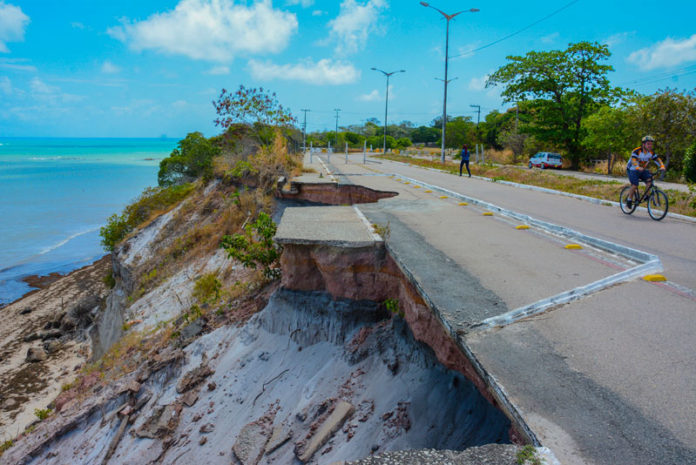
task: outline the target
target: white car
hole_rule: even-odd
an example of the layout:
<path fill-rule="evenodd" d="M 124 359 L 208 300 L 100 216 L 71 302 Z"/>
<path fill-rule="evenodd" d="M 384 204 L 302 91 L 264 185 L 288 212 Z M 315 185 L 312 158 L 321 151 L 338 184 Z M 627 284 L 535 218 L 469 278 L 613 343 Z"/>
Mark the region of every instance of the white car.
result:
<path fill-rule="evenodd" d="M 561 155 L 557 153 L 547 152 L 538 152 L 530 158 L 528 165 L 530 169 L 533 167 L 538 167 L 543 169 L 548 168 L 555 168 L 560 169 L 562 166 L 562 159 Z"/>

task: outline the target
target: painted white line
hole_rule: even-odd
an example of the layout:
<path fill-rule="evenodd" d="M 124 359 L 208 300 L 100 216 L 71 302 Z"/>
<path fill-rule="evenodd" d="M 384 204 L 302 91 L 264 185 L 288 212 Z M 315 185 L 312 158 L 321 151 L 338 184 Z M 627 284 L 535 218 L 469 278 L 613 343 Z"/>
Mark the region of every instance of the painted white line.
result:
<path fill-rule="evenodd" d="M 591 197 L 535 186 L 500 180 L 494 180 L 490 178 L 474 175 L 473 178 L 489 182 L 507 185 L 519 188 L 569 197 L 600 205 L 604 205 L 620 207 L 619 203 L 614 201 L 599 199 Z M 677 219 L 693 223 L 696 223 L 696 217 L 692 217 L 684 215 L 668 212 L 667 216 L 671 218 Z M 418 167 L 419 168 L 435 172 L 447 174 L 447 172 L 436 168 Z M 407 163 L 389 160 L 392 162 L 410 167 L 415 167 Z M 638 207 L 637 211 L 647 212 L 647 209 L 643 207 Z"/>
<path fill-rule="evenodd" d="M 353 208 L 358 216 L 365 225 L 375 241 L 378 242 L 384 242 L 383 238 L 377 233 L 372 225 L 358 208 L 357 204 L 353 204 Z"/>
<path fill-rule="evenodd" d="M 601 250 L 617 254 L 631 260 L 641 263 L 634 267 L 586 285 L 578 287 L 513 310 L 501 315 L 484 320 L 472 326 L 472 329 L 487 329 L 495 327 L 508 325 L 516 321 L 545 311 L 550 308 L 576 300 L 599 291 L 615 284 L 632 280 L 650 273 L 663 271 L 663 267 L 658 257 L 652 254 L 584 234 L 569 228 L 542 221 L 530 216 L 506 209 L 482 200 L 460 194 L 445 188 L 404 176 L 399 176 L 403 179 L 417 183 L 424 187 L 442 192 L 453 198 L 460 199 L 517 220 L 529 225 L 534 226 L 551 234 L 568 238 L 576 241 L 585 243 Z"/>

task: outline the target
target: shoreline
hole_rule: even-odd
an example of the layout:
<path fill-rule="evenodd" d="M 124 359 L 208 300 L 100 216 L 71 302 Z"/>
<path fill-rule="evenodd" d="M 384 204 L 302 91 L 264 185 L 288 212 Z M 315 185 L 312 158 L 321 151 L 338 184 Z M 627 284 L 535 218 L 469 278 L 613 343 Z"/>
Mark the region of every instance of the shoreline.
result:
<path fill-rule="evenodd" d="M 92 266 L 104 259 L 112 255 L 109 253 L 101 256 L 89 263 L 64 273 L 56 272 L 52 272 L 45 275 L 35 274 L 25 276 L 18 279 L 33 288 L 16 299 L 10 302 L 4 304 L 0 303 L 0 310 L 19 302 L 24 299 L 48 287 L 61 279 Z"/>

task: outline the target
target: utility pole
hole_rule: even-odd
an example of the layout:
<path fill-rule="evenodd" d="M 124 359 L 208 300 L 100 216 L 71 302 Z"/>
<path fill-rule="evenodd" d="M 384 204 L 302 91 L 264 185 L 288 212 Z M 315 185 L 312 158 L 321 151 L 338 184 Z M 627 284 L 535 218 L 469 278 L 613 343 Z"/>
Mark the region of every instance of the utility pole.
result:
<path fill-rule="evenodd" d="M 477 121 L 477 130 L 479 126 L 481 109 L 480 105 L 470 105 L 470 107 L 477 108 L 477 114 L 478 112 Z"/>
<path fill-rule="evenodd" d="M 389 81 L 390 77 L 396 73 L 403 73 L 406 71 L 404 70 L 395 71 L 391 72 L 387 72 L 374 67 L 370 70 L 378 71 L 384 74 L 387 78 L 386 83 L 386 89 L 385 112 L 384 126 L 383 143 L 383 150 L 386 154 L 386 147 L 387 125 L 388 110 L 389 88 Z"/>
<path fill-rule="evenodd" d="M 516 102 L 516 118 L 515 133 L 518 133 L 519 119 L 519 102 Z"/>
<path fill-rule="evenodd" d="M 303 150 L 306 151 L 306 139 L 307 119 L 307 113 L 311 111 L 312 110 L 306 109 L 302 109 L 300 110 L 304 113 L 303 132 Z"/>
<path fill-rule="evenodd" d="M 341 109 L 334 109 L 335 113 L 336 111 L 335 119 L 336 117 L 335 136 L 335 147 L 338 147 L 338 129 L 339 111 L 340 113 Z"/>
<path fill-rule="evenodd" d="M 449 39 L 449 31 L 450 21 L 455 17 L 463 13 L 469 12 L 474 13 L 480 10 L 476 8 L 472 8 L 468 10 L 457 12 L 453 14 L 448 14 L 437 8 L 431 5 L 427 2 L 421 1 L 420 5 L 433 9 L 440 13 L 446 20 L 446 38 L 445 57 L 444 88 L 442 130 L 441 158 L 441 162 L 445 164 L 445 146 L 447 114 L 447 89 L 449 81 L 448 78 L 448 61 Z"/>
<path fill-rule="evenodd" d="M 306 138 L 307 118 L 307 113 L 311 110 L 307 109 L 301 109 L 302 112 L 304 112 L 303 134 L 303 152 L 306 152 Z"/>

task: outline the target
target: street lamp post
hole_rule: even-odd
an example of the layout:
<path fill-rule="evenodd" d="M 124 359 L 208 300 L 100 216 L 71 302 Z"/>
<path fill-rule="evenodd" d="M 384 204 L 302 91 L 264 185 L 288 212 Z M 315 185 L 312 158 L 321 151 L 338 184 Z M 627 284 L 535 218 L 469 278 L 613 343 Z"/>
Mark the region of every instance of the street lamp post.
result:
<path fill-rule="evenodd" d="M 449 37 L 449 24 L 450 20 L 462 13 L 469 12 L 475 13 L 481 10 L 474 8 L 467 10 L 463 10 L 450 15 L 447 14 L 426 2 L 422 1 L 420 3 L 422 6 L 432 8 L 444 16 L 446 20 L 446 40 L 445 63 L 444 90 L 443 108 L 442 129 L 441 160 L 444 165 L 445 159 L 445 148 L 446 126 L 446 119 L 447 115 L 446 111 L 447 101 L 448 71 L 448 59 Z"/>
<path fill-rule="evenodd" d="M 389 86 L 389 80 L 392 75 L 398 73 L 402 73 L 406 70 L 401 70 L 390 72 L 389 73 L 374 67 L 370 70 L 378 71 L 384 74 L 387 78 L 386 83 L 386 89 L 385 112 L 384 130 L 383 141 L 383 152 L 386 153 L 386 146 L 387 124 L 388 108 Z"/>

